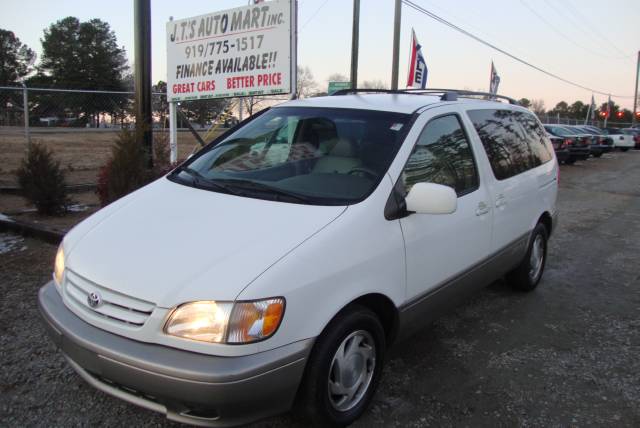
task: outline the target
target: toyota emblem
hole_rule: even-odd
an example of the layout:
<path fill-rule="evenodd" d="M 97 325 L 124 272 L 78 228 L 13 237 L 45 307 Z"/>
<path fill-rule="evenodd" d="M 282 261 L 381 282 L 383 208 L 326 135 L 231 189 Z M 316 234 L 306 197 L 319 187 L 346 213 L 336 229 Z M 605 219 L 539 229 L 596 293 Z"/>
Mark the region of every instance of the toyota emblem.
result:
<path fill-rule="evenodd" d="M 87 300 L 87 302 L 90 307 L 95 308 L 101 305 L 102 301 L 100 294 L 97 292 L 92 292 L 88 295 Z"/>

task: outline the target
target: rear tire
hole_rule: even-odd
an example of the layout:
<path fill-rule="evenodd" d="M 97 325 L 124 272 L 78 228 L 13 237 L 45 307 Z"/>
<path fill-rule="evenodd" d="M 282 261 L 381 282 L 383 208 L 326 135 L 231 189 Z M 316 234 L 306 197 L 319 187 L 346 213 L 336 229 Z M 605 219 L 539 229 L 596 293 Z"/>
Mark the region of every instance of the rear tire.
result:
<path fill-rule="evenodd" d="M 376 314 L 365 307 L 357 305 L 346 309 L 335 317 L 324 330 L 315 344 L 306 368 L 304 377 L 298 392 L 295 411 L 301 417 L 314 426 L 326 426 L 341 427 L 351 424 L 363 414 L 370 404 L 378 384 L 383 367 L 386 343 L 384 329 Z"/>
<path fill-rule="evenodd" d="M 567 165 L 571 165 L 575 163 L 576 161 L 576 159 L 574 158 L 569 158 L 563 162 Z"/>
<path fill-rule="evenodd" d="M 629 148 L 627 147 L 623 147 L 622 146 L 621 151 L 625 152 L 629 150 Z"/>
<path fill-rule="evenodd" d="M 603 153 L 601 152 L 597 152 L 599 153 L 594 153 L 593 156 L 595 158 L 599 158 L 601 157 Z"/>
<path fill-rule="evenodd" d="M 542 223 L 538 223 L 532 233 L 526 255 L 520 264 L 512 271 L 507 274 L 507 282 L 514 288 L 521 291 L 531 291 L 536 288 L 543 274 L 546 262 L 547 250 L 548 231 Z"/>

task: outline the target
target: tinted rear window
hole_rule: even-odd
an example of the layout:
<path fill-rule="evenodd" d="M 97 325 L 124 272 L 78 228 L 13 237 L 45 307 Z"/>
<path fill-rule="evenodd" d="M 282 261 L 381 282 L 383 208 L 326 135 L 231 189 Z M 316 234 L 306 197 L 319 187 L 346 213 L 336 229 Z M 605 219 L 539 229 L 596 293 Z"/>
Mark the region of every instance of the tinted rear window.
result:
<path fill-rule="evenodd" d="M 532 160 L 532 154 L 523 130 L 513 117 L 510 110 L 473 110 L 467 112 L 481 140 L 490 162 L 495 177 L 499 180 L 503 180 L 521 173 L 535 166 Z"/>
<path fill-rule="evenodd" d="M 526 141 L 530 148 L 533 166 L 538 166 L 549 161 L 553 158 L 553 149 L 548 140 L 544 130 L 535 116 L 529 113 L 523 112 L 514 112 L 513 116 L 518 123 L 522 128 L 525 134 Z"/>

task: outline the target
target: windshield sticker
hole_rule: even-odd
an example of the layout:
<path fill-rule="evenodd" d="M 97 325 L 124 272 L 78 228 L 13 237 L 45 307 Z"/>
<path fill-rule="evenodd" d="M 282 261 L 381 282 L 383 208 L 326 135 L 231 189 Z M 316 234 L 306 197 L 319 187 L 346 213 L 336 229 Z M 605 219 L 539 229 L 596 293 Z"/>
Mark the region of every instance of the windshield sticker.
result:
<path fill-rule="evenodd" d="M 390 129 L 394 131 L 399 131 L 403 126 L 403 124 L 401 123 L 393 123 L 395 124 L 391 125 Z"/>

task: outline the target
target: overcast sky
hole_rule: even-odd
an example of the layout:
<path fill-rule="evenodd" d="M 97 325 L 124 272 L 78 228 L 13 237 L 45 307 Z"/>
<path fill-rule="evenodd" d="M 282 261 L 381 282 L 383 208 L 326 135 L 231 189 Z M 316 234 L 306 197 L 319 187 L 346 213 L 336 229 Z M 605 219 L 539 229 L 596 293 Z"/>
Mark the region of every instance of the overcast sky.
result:
<path fill-rule="evenodd" d="M 596 90 L 629 96 L 633 94 L 637 52 L 640 48 L 640 0 L 619 0 L 612 2 L 597 0 L 461 0 L 414 0 L 412 1 L 502 48 L 546 70 Z M 492 59 L 501 78 L 500 93 L 514 97 L 541 98 L 549 110 L 560 100 L 589 102 L 591 93 L 548 77 L 478 43 L 403 5 L 400 65 L 400 86 L 406 81 L 411 27 L 415 29 L 429 69 L 428 86 L 488 90 L 490 63 Z M 82 20 L 99 18 L 109 23 L 127 52 L 129 60 L 133 62 L 133 0 L 63 0 L 3 0 L 0 28 L 11 30 L 24 42 L 40 54 L 43 29 L 65 16 L 75 16 Z M 352 4 L 351 0 L 299 0 L 299 64 L 310 67 L 318 83 L 325 89 L 328 76 L 333 73 L 349 75 L 351 36 Z M 359 81 L 375 79 L 390 83 L 394 2 L 390 0 L 361 0 Z M 178 19 L 246 5 L 248 0 L 152 0 L 153 81 L 166 80 L 165 25 L 171 15 Z M 624 107 L 632 108 L 632 98 L 613 100 Z M 607 97 L 596 95 L 598 105 Z"/>

